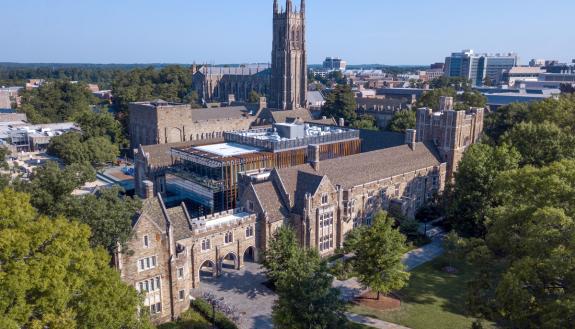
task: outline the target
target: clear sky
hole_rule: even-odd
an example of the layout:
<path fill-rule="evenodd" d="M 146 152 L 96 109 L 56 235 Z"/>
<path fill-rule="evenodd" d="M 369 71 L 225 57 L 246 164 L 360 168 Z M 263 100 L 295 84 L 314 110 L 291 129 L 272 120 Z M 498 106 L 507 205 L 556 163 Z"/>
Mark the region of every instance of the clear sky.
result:
<path fill-rule="evenodd" d="M 1 34 L 0 61 L 27 62 L 99 63 L 238 63 L 270 62 L 271 45 L 272 0 L 0 0 L 0 28 Z M 470 48 L 483 52 L 518 52 L 523 64 L 531 58 L 557 59 L 568 62 L 575 57 L 574 0 L 307 0 L 308 56 L 310 63 L 320 63 L 325 56 L 339 56 L 354 64 L 374 63 L 389 64 L 427 64 L 443 60 L 450 52 Z"/>

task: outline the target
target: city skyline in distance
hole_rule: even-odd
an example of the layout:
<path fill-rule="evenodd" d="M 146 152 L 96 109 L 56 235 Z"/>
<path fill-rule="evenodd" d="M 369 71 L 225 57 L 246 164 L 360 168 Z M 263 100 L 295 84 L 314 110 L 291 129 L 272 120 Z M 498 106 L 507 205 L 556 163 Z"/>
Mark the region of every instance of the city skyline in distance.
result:
<path fill-rule="evenodd" d="M 170 0 L 159 6 L 157 2 L 129 0 L 116 3 L 110 0 L 100 0 L 98 6 L 65 0 L 33 2 L 11 2 L 4 5 L 7 12 L 20 13 L 6 16 L 0 23 L 0 27 L 5 33 L 5 46 L 0 57 L 0 62 L 61 63 L 242 63 L 269 63 L 271 55 L 272 0 L 233 1 L 227 0 L 217 2 Z M 575 35 L 570 33 L 569 14 L 575 8 L 575 4 L 567 0 L 551 0 L 544 6 L 529 6 L 518 0 L 499 2 L 487 0 L 480 4 L 462 3 L 452 0 L 444 0 L 433 3 L 417 0 L 406 3 L 384 0 L 360 0 L 351 5 L 341 1 L 307 0 L 308 48 L 308 63 L 317 65 L 327 56 L 338 56 L 353 64 L 421 65 L 443 61 L 450 53 L 470 48 L 482 53 L 517 52 L 523 65 L 532 58 L 555 59 L 569 63 L 575 56 Z M 299 0 L 294 0 L 294 5 L 299 6 Z M 279 0 L 281 6 L 286 0 Z"/>

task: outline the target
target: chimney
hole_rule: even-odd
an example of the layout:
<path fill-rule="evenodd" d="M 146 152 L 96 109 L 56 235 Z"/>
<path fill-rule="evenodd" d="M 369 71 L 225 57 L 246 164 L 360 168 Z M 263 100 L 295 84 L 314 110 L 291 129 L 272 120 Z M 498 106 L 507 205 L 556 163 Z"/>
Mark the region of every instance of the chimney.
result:
<path fill-rule="evenodd" d="M 453 109 L 454 101 L 453 97 L 441 96 L 439 101 L 440 105 L 439 111 L 441 112 L 454 110 Z"/>
<path fill-rule="evenodd" d="M 344 118 L 339 118 L 338 123 L 338 124 L 340 127 L 344 127 L 345 126 L 345 122 Z"/>
<path fill-rule="evenodd" d="M 407 129 L 406 131 L 405 140 L 405 144 L 408 144 L 411 149 L 414 150 L 415 150 L 416 142 L 417 131 L 414 129 Z"/>
<path fill-rule="evenodd" d="M 308 160 L 311 165 L 314 169 L 314 170 L 318 171 L 320 166 L 320 150 L 319 145 L 315 144 L 311 144 L 309 145 L 308 146 Z"/>
<path fill-rule="evenodd" d="M 142 183 L 143 186 L 141 198 L 145 200 L 146 200 L 150 199 L 154 197 L 154 185 L 152 181 L 148 180 L 144 180 Z"/>

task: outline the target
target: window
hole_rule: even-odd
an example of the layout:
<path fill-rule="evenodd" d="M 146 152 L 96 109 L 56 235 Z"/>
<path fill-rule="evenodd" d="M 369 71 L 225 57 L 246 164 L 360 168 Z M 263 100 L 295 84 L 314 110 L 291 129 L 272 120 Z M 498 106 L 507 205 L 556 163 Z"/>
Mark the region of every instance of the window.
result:
<path fill-rule="evenodd" d="M 184 268 L 182 267 L 183 268 L 178 268 L 177 271 L 177 275 L 178 279 L 180 279 L 184 278 Z"/>
<path fill-rule="evenodd" d="M 233 242 L 233 233 L 231 232 L 229 232 L 225 234 L 224 244 L 228 244 Z"/>
<path fill-rule="evenodd" d="M 204 251 L 211 249 L 210 240 L 211 239 L 206 239 L 202 240 L 201 248 L 203 252 Z"/>
<path fill-rule="evenodd" d="M 143 240 L 144 248 L 148 248 L 149 246 L 149 239 L 148 235 L 145 235 L 143 238 Z"/>
<path fill-rule="evenodd" d="M 400 184 L 396 184 L 395 187 L 395 197 L 399 197 L 400 195 L 400 186 L 401 186 Z"/>
<path fill-rule="evenodd" d="M 250 200 L 248 200 L 247 203 L 247 208 L 248 210 L 253 212 L 254 210 L 254 203 Z"/>
<path fill-rule="evenodd" d="M 154 278 L 153 278 L 142 281 L 137 283 L 136 288 L 137 292 L 143 292 L 148 293 L 155 292 L 161 290 L 161 280 L 159 276 Z"/>
<path fill-rule="evenodd" d="M 150 314 L 155 315 L 153 314 L 157 314 L 161 312 L 161 303 L 157 302 L 159 303 L 152 304 L 150 307 Z"/>
<path fill-rule="evenodd" d="M 185 292 L 184 290 L 180 290 L 179 293 L 179 300 L 182 301 L 185 299 Z"/>
<path fill-rule="evenodd" d="M 318 232 L 320 237 L 319 240 L 319 250 L 321 251 L 328 250 L 333 248 L 333 237 L 334 233 L 333 226 L 333 212 L 320 213 L 319 226 Z"/>
<path fill-rule="evenodd" d="M 139 260 L 138 265 L 139 263 L 139 267 L 138 269 L 139 271 L 143 271 L 151 269 L 156 267 L 156 256 L 153 256 L 145 258 Z"/>
<path fill-rule="evenodd" d="M 246 238 L 252 237 L 254 235 L 254 231 L 253 226 L 250 226 L 246 228 Z"/>
<path fill-rule="evenodd" d="M 328 194 L 323 194 L 321 198 L 321 204 L 324 205 L 328 204 Z"/>

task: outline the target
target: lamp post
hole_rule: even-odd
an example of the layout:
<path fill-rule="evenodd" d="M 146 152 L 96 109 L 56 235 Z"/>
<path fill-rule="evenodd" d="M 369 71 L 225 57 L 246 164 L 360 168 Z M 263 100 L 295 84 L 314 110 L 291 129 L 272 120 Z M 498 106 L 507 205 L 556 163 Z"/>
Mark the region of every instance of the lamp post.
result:
<path fill-rule="evenodd" d="M 212 329 L 216 329 L 215 312 L 216 305 L 217 301 L 222 301 L 225 299 L 222 297 L 218 299 L 214 299 L 211 301 L 212 307 Z"/>

